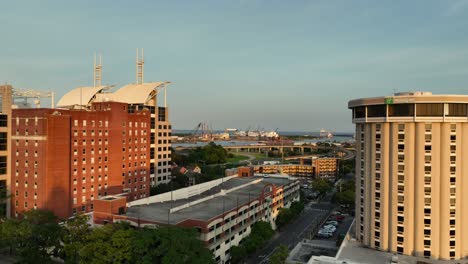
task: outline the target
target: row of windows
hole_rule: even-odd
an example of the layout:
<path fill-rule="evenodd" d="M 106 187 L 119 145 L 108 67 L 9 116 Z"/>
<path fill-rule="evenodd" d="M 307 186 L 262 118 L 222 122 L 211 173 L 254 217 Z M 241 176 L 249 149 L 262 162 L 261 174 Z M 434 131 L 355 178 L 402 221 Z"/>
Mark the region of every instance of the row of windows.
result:
<path fill-rule="evenodd" d="M 444 116 L 445 111 L 445 116 L 454 117 L 468 117 L 468 104 L 455 104 L 450 103 L 444 112 L 444 104 L 442 103 L 418 103 L 416 104 L 404 104 L 382 105 L 378 105 L 360 106 L 353 108 L 353 118 L 365 118 L 367 113 L 367 117 L 387 117 L 387 113 L 389 117 L 413 117 L 416 111 L 416 116 L 425 117 L 440 117 Z"/>
<path fill-rule="evenodd" d="M 133 125 L 136 128 L 138 128 L 138 122 L 130 122 L 129 120 L 128 125 L 128 127 L 132 128 Z M 140 127 L 145 128 L 147 127 L 147 123 L 145 122 L 140 122 Z M 122 127 L 126 127 L 127 123 L 126 122 L 122 122 Z"/>
<path fill-rule="evenodd" d="M 99 120 L 98 122 L 98 126 L 101 127 L 102 127 L 104 123 L 104 127 L 108 127 L 109 123 L 110 122 L 106 120 L 106 121 Z M 74 119 L 73 124 L 75 126 L 79 126 L 79 120 Z M 90 121 L 92 127 L 95 127 L 96 123 L 95 119 Z M 87 126 L 87 120 L 82 120 L 82 125 L 83 127 Z"/>

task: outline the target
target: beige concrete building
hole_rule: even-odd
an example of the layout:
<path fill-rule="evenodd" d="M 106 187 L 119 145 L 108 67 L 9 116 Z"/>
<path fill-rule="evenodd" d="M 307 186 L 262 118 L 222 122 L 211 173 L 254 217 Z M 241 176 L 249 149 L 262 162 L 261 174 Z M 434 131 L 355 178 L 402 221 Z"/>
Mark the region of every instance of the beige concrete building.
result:
<path fill-rule="evenodd" d="M 315 171 L 316 178 L 330 178 L 335 179 L 338 175 L 338 159 L 334 158 L 318 158 L 314 160 L 313 160 Z"/>
<path fill-rule="evenodd" d="M 380 250 L 435 259 L 460 259 L 468 257 L 468 163 L 464 155 L 468 155 L 468 96 L 458 95 L 434 95 L 428 92 L 416 92 L 412 93 L 399 93 L 392 96 L 351 100 L 348 106 L 353 112 L 353 122 L 356 126 L 356 238 L 367 246 Z"/>
<path fill-rule="evenodd" d="M 1 112 L 0 115 L 0 190 L 6 189 L 8 194 L 10 193 L 11 173 L 10 150 L 11 124 L 12 91 L 12 86 L 8 85 L 0 85 L 1 106 L 0 107 Z M 6 216 L 9 216 L 10 208 L 10 204 L 7 200 L 6 202 L 0 205 L 5 210 L 0 210 L 1 212 L 6 212 Z"/>

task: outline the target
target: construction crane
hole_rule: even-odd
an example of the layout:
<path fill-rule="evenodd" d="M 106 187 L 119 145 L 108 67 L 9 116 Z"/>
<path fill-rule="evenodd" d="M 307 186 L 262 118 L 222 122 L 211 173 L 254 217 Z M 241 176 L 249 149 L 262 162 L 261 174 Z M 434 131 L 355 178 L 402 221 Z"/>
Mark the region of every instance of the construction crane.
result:
<path fill-rule="evenodd" d="M 23 107 L 27 107 L 29 106 L 28 101 L 28 99 L 36 99 L 34 100 L 34 104 L 38 109 L 41 105 L 41 99 L 44 98 L 50 98 L 51 100 L 51 108 L 54 108 L 54 96 L 55 96 L 54 92 L 46 91 L 40 91 L 32 89 L 23 89 L 13 88 L 12 94 L 13 100 L 17 99 L 21 99 L 24 100 L 22 105 Z"/>
<path fill-rule="evenodd" d="M 205 122 L 200 122 L 190 133 L 189 137 L 188 135 L 189 140 L 196 141 L 199 139 L 204 140 L 211 140 L 213 136 L 212 133 L 211 129 L 209 128 L 208 124 L 204 123 Z"/>

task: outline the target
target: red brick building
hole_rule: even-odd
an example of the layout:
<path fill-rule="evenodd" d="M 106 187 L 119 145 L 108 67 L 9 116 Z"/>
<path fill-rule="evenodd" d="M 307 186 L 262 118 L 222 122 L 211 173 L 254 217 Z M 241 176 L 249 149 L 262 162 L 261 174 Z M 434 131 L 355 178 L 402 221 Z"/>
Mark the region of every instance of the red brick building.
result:
<path fill-rule="evenodd" d="M 51 109 L 14 109 L 12 115 L 12 145 L 11 149 L 12 165 L 12 216 L 17 216 L 30 209 L 39 208 L 51 210 L 59 217 L 66 218 L 77 212 L 88 212 L 94 209 L 93 201 L 101 196 L 125 193 L 128 200 L 135 200 L 149 196 L 150 176 L 150 154 L 151 112 L 146 109 L 128 111 L 128 103 L 110 102 L 94 102 L 85 110 Z"/>

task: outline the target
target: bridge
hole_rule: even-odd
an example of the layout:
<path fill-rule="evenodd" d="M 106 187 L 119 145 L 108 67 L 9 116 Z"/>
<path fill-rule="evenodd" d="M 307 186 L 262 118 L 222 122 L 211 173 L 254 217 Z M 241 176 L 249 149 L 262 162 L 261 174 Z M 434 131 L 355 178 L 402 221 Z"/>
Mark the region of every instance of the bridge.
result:
<path fill-rule="evenodd" d="M 224 146 L 224 150 L 225 149 L 229 151 L 240 152 L 256 152 L 263 153 L 265 152 L 277 150 L 281 153 L 287 150 L 289 150 L 295 152 L 299 152 L 303 154 L 308 153 L 312 153 L 312 151 L 317 149 L 320 148 L 327 148 L 325 147 L 319 147 L 311 145 L 240 145 L 238 146 Z"/>
<path fill-rule="evenodd" d="M 350 150 L 345 149 L 341 147 L 326 147 L 310 145 L 293 145 L 287 144 L 289 145 L 247 145 L 225 146 L 222 147 L 228 151 L 235 152 L 242 152 L 246 153 L 250 152 L 257 153 L 265 153 L 271 151 L 277 151 L 282 154 L 285 151 L 290 151 L 302 154 L 298 156 L 285 157 L 285 160 L 290 160 L 301 159 L 323 156 L 323 155 L 313 153 L 314 150 L 323 149 L 336 151 L 338 155 L 340 151 L 346 154 L 338 157 L 345 160 L 354 158 L 354 152 Z M 181 150 L 193 148 L 194 147 L 177 147 L 176 150 Z"/>
<path fill-rule="evenodd" d="M 345 160 L 353 159 L 355 157 L 355 153 L 352 151 L 347 149 L 341 148 L 337 148 L 336 150 L 337 150 L 338 158 Z M 317 154 L 304 154 L 306 155 L 301 155 L 285 157 L 284 160 L 290 160 L 307 159 L 311 159 L 316 158 L 323 157 L 323 155 Z M 344 153 L 344 155 L 340 155 L 339 152 Z"/>

